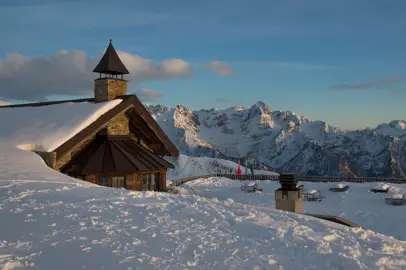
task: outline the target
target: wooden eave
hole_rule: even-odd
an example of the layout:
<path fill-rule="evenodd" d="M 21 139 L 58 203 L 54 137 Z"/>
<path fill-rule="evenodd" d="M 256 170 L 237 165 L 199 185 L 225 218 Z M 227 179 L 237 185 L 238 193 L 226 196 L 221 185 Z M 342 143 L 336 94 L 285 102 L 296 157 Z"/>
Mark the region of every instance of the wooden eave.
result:
<path fill-rule="evenodd" d="M 138 98 L 134 95 L 119 96 L 123 101 L 112 109 L 101 116 L 99 118 L 56 149 L 55 149 L 57 160 L 62 157 L 81 142 L 92 136 L 105 127 L 106 127 L 109 121 L 119 114 L 127 111 L 133 108 L 145 122 L 146 126 L 164 146 L 168 156 L 179 156 L 179 151 L 149 113 Z"/>

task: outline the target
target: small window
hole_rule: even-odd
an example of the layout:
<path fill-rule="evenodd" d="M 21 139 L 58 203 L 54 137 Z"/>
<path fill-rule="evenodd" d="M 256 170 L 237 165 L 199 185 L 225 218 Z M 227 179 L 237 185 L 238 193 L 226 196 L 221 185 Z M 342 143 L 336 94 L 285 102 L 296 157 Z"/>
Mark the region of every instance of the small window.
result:
<path fill-rule="evenodd" d="M 149 190 L 149 176 L 148 174 L 144 174 L 142 177 L 142 190 L 145 191 Z"/>
<path fill-rule="evenodd" d="M 98 176 L 98 179 L 97 184 L 103 186 L 118 188 L 126 188 L 126 180 L 125 176 Z"/>
<path fill-rule="evenodd" d="M 98 185 L 110 187 L 111 185 L 110 186 L 110 181 L 109 177 L 103 176 L 98 176 L 97 183 Z"/>
<path fill-rule="evenodd" d="M 159 189 L 159 173 L 154 173 L 156 174 L 143 174 L 142 177 L 142 190 L 145 191 L 158 191 Z"/>
<path fill-rule="evenodd" d="M 114 176 L 112 177 L 111 178 L 111 186 L 117 188 L 126 188 L 126 180 L 125 176 Z"/>

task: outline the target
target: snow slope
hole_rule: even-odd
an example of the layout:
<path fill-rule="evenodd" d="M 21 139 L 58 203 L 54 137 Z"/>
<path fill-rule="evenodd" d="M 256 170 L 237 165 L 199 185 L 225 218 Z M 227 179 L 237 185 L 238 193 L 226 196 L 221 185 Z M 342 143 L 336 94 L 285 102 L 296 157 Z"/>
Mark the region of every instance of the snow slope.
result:
<path fill-rule="evenodd" d="M 335 225 L 312 218 L 275 210 L 268 206 L 264 207 L 237 203 L 231 200 L 224 201 L 196 196 L 177 195 L 149 192 L 136 192 L 100 187 L 69 178 L 49 169 L 36 154 L 0 145 L 0 269 L 24 268 L 31 269 L 287 269 L 399 269 L 406 266 L 406 243 L 377 233 Z"/>
<path fill-rule="evenodd" d="M 26 150 L 52 151 L 71 138 L 96 120 L 102 115 L 113 108 L 121 102 L 121 99 L 111 101 L 98 103 L 82 102 L 70 102 L 52 105 L 35 107 L 22 107 L 0 108 L 0 140 L 19 147 Z"/>
<path fill-rule="evenodd" d="M 323 121 L 314 121 L 304 116 L 300 116 L 290 111 L 271 111 L 270 107 L 262 102 L 258 102 L 246 109 L 240 106 L 223 109 L 197 110 L 193 111 L 181 105 L 171 108 L 160 105 L 154 106 L 150 105 L 146 107 L 162 128 L 183 154 L 191 156 L 205 156 L 233 160 L 241 159 L 242 165 L 245 158 L 261 163 L 279 172 L 293 172 L 306 175 L 354 177 L 352 176 L 379 177 L 406 177 L 406 121 L 398 120 L 383 124 L 374 129 L 368 129 L 353 131 L 347 131 L 334 127 Z"/>
<path fill-rule="evenodd" d="M 329 188 L 337 186 L 337 183 L 319 183 L 303 182 L 304 188 L 304 192 L 308 192 L 312 190 L 319 190 L 324 197 L 321 202 L 316 202 L 304 201 L 303 206 L 304 212 L 316 214 L 321 214 L 339 216 L 361 225 L 365 228 L 406 241 L 406 232 L 404 228 L 406 221 L 406 205 L 402 206 L 389 206 L 384 203 L 384 198 L 392 196 L 401 193 L 406 193 L 406 185 L 390 185 L 390 189 L 388 194 L 382 193 L 370 193 L 369 189 L 376 187 L 377 183 L 362 184 L 348 183 L 350 188 L 345 193 L 334 193 L 329 191 Z M 186 183 L 180 186 L 194 190 L 197 194 L 211 197 L 215 197 L 221 200 L 231 199 L 235 202 L 270 208 L 275 208 L 275 196 L 274 191 L 280 187 L 280 183 L 273 181 L 258 181 L 259 188 L 263 188 L 263 193 L 259 194 L 249 194 L 241 192 L 240 186 L 248 181 L 237 181 L 224 178 L 215 178 L 202 179 Z"/>
<path fill-rule="evenodd" d="M 167 175 L 167 179 L 170 180 L 203 175 L 221 173 L 237 173 L 238 164 L 234 162 L 228 160 L 205 157 L 193 157 L 180 154 L 178 158 L 174 160 L 175 164 L 175 168 L 168 171 Z M 254 174 L 274 175 L 278 175 L 277 173 L 269 171 L 259 170 L 254 170 Z M 245 166 L 241 166 L 241 170 L 244 175 L 245 173 Z M 250 169 L 248 167 L 248 173 L 250 173 Z"/>

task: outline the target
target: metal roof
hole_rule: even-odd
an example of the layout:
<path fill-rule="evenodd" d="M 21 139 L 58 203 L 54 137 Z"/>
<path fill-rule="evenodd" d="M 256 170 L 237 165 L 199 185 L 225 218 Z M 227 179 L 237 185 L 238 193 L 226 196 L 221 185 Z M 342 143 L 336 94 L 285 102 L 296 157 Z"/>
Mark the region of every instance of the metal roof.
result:
<path fill-rule="evenodd" d="M 123 174 L 132 173 L 140 171 L 146 171 L 163 169 L 174 168 L 172 164 L 138 144 L 129 136 L 115 135 L 106 136 L 98 135 L 95 140 L 62 168 L 60 172 L 76 175 L 99 174 Z"/>
<path fill-rule="evenodd" d="M 122 62 L 112 44 L 112 43 L 111 39 L 108 47 L 105 53 L 98 64 L 92 72 L 99 73 L 116 75 L 129 74 L 128 70 Z"/>

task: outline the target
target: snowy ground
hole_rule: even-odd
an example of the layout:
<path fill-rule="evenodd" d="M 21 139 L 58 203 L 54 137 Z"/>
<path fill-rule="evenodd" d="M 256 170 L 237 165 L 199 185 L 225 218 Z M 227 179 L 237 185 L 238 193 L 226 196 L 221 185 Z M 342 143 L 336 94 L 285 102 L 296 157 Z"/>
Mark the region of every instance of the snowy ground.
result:
<path fill-rule="evenodd" d="M 374 232 L 335 225 L 313 218 L 275 210 L 265 203 L 261 206 L 195 196 L 147 192 L 133 192 L 96 186 L 72 179 L 51 170 L 34 154 L 0 145 L 0 269 L 26 268 L 31 269 L 324 269 L 399 269 L 406 267 L 406 243 Z"/>
<path fill-rule="evenodd" d="M 406 241 L 406 232 L 405 228 L 406 220 L 406 205 L 400 206 L 392 206 L 384 204 L 384 198 L 397 193 L 406 193 L 406 185 L 391 185 L 389 194 L 381 193 L 372 193 L 367 191 L 377 185 L 377 183 L 362 184 L 348 183 L 350 187 L 345 193 L 333 193 L 328 190 L 338 184 L 333 183 L 317 183 L 303 182 L 305 191 L 315 189 L 320 190 L 323 197 L 322 202 L 316 202 L 304 201 L 303 206 L 304 212 L 316 214 L 323 214 L 340 216 L 358 224 L 368 229 Z M 221 200 L 231 199 L 236 202 L 275 209 L 274 191 L 280 187 L 279 183 L 275 181 L 258 181 L 259 188 L 263 188 L 263 193 L 252 193 L 248 194 L 240 191 L 240 186 L 249 181 L 237 181 L 224 178 L 215 178 L 194 180 L 181 186 L 194 190 L 200 195 L 215 197 Z"/>

